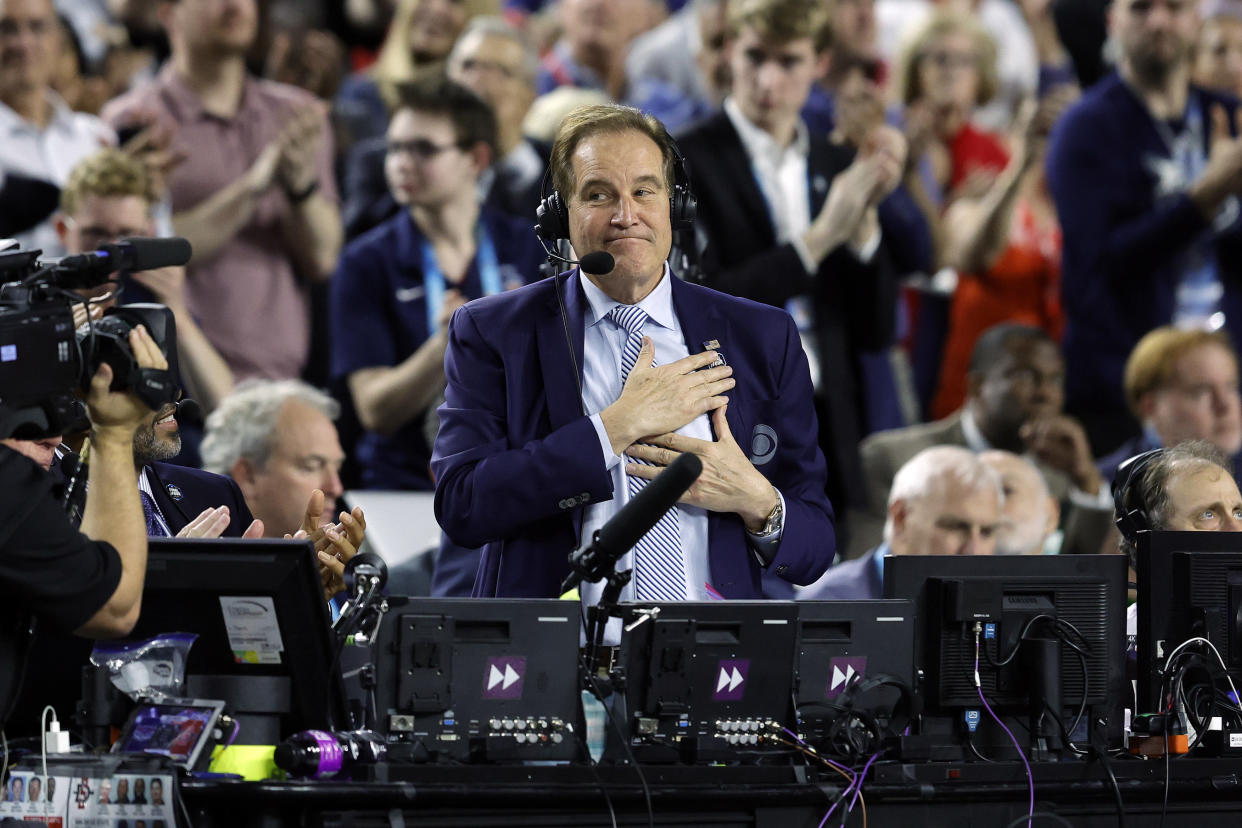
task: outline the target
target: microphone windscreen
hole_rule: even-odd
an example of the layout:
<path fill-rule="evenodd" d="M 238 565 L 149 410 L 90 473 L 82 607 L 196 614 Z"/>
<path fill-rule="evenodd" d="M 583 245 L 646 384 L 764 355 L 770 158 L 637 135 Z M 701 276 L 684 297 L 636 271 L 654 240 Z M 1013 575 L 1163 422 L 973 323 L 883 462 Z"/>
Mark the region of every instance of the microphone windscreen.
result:
<path fill-rule="evenodd" d="M 641 490 L 598 531 L 597 546 L 619 556 L 631 548 L 653 527 L 663 514 L 673 507 L 684 492 L 695 482 L 702 470 L 702 463 L 699 457 L 690 453 L 683 453 Z"/>
<path fill-rule="evenodd" d="M 201 406 L 194 400 L 190 398 L 184 398 L 176 403 L 175 417 L 179 423 L 197 425 L 203 422 Z"/>
<path fill-rule="evenodd" d="M 192 254 L 192 247 L 187 239 L 179 237 L 157 238 L 132 237 L 122 240 L 121 245 L 130 247 L 125 258 L 127 269 L 137 271 L 184 265 L 189 262 Z"/>
<path fill-rule="evenodd" d="M 613 256 L 605 251 L 596 251 L 587 254 L 580 259 L 579 266 L 583 272 L 593 275 L 605 275 L 611 272 L 615 266 L 615 261 Z"/>

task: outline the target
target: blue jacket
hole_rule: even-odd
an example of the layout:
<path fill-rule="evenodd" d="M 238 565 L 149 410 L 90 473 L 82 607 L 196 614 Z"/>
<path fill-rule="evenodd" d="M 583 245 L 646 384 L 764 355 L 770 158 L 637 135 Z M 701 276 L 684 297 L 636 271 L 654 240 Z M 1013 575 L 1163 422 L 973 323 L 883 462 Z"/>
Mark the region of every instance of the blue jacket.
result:
<path fill-rule="evenodd" d="M 572 335 L 579 373 L 582 367 L 586 297 L 573 273 L 468 303 L 453 315 L 445 363 L 447 386 L 432 463 L 436 479 L 435 511 L 442 528 L 456 544 L 485 547 L 474 589 L 475 596 L 554 597 L 568 569 L 567 555 L 576 547 L 585 505 L 612 499 L 612 486 L 594 427 L 582 410 L 567 341 Z M 824 492 L 825 462 L 818 445 L 809 371 L 796 329 L 786 312 L 673 279 L 672 297 L 690 353 L 701 352 L 703 342 L 714 339 L 735 373 L 727 414 L 732 433 L 744 449 L 770 428 L 778 445 L 757 468 L 782 492 L 786 503 L 785 529 L 769 571 L 793 583 L 811 583 L 830 565 L 835 547 L 831 507 Z M 734 514 L 709 513 L 709 561 L 714 587 L 726 598 L 760 598 L 761 569 L 750 550 L 742 521 Z M 568 323 L 562 322 L 556 291 L 563 291 Z"/>
<path fill-rule="evenodd" d="M 1146 108 L 1115 72 L 1084 93 L 1082 99 L 1062 117 L 1052 137 L 1047 164 L 1048 180 L 1063 231 L 1062 297 L 1066 318 L 1063 348 L 1066 365 L 1066 408 L 1074 413 L 1126 411 L 1122 388 L 1124 363 L 1136 343 L 1148 331 L 1171 322 L 1175 307 L 1175 292 L 1181 278 L 1178 259 L 1195 240 L 1208 236 L 1224 291 L 1220 305 L 1234 342 L 1242 341 L 1242 222 L 1235 220 L 1222 230 L 1212 228 L 1183 189 L 1161 195 L 1158 171 L 1170 152 Z M 1232 123 L 1237 101 L 1192 86 L 1189 105 L 1203 121 L 1206 145 L 1215 105 L 1224 106 Z"/>

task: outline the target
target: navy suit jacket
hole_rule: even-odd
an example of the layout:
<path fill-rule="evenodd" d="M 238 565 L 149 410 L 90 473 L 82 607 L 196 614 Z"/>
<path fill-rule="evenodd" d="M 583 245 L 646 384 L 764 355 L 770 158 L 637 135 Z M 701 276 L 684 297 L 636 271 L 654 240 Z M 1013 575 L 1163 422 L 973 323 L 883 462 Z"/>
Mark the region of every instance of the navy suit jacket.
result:
<path fill-rule="evenodd" d="M 612 479 L 604 464 L 595 429 L 583 410 L 579 391 L 587 300 L 574 271 L 505 293 L 473 301 L 453 314 L 445 360 L 447 386 L 432 463 L 436 481 L 435 511 L 439 523 L 452 540 L 467 547 L 485 546 L 474 588 L 475 596 L 554 597 L 568 569 L 567 556 L 577 545 L 585 505 L 612 499 Z M 835 546 L 831 507 L 824 492 L 825 462 L 819 447 L 808 366 L 793 322 L 783 311 L 673 279 L 672 296 L 690 354 L 701 352 L 705 341 L 716 339 L 738 385 L 729 392 L 728 423 L 739 445 L 761 453 L 751 461 L 782 493 L 786 503 L 785 526 L 778 550 L 768 570 L 793 583 L 811 583 L 831 564 Z M 760 598 L 761 569 L 750 549 L 742 520 L 735 514 L 709 513 L 709 563 L 713 586 L 726 598 Z M 563 291 L 568 323 L 562 321 L 556 291 Z M 573 337 L 573 359 L 566 343 Z"/>
<path fill-rule="evenodd" d="M 875 600 L 883 597 L 883 585 L 874 558 L 875 548 L 860 557 L 838 564 L 810 589 L 798 596 L 799 600 Z"/>
<path fill-rule="evenodd" d="M 237 484 L 229 477 L 202 470 L 159 462 L 152 462 L 146 466 L 156 503 L 174 535 L 207 508 L 226 506 L 230 509 L 230 523 L 222 537 L 240 537 L 254 519 Z"/>

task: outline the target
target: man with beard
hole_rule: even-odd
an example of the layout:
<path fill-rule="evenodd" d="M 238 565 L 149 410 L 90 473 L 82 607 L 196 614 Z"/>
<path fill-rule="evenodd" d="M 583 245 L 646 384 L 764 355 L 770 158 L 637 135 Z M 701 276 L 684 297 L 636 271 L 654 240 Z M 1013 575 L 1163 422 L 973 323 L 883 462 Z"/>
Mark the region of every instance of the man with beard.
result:
<path fill-rule="evenodd" d="M 1237 196 L 1242 192 L 1242 140 L 1236 136 L 1235 101 L 1190 84 L 1191 53 L 1199 22 L 1195 3 L 1190 0 L 1114 0 L 1110 14 L 1111 35 L 1121 50 L 1117 72 L 1091 87 L 1054 130 L 1048 158 L 1048 179 L 1064 234 L 1062 288 L 1066 322 L 1064 340 L 1067 409 L 1084 421 L 1095 450 L 1109 453 L 1139 428 L 1125 406 L 1122 378 L 1127 357 L 1143 334 L 1163 324 L 1227 329 L 1236 343 L 1242 334 L 1242 214 Z"/>

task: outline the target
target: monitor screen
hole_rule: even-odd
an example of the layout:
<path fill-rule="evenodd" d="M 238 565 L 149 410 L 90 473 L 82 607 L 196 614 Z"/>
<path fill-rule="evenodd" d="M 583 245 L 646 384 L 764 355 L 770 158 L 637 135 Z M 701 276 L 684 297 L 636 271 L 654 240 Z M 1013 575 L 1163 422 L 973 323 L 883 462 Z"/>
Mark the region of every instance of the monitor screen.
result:
<path fill-rule="evenodd" d="M 339 668 L 332 669 L 334 636 L 312 545 L 307 541 L 268 539 L 151 539 L 141 616 L 129 638 L 139 640 L 170 632 L 193 632 L 198 636 L 188 655 L 185 696 L 222 700 L 240 723 L 238 744 L 272 744 L 303 729 L 350 729 Z"/>
<path fill-rule="evenodd" d="M 913 599 L 917 607 L 916 658 L 924 674 L 924 730 L 943 733 L 986 758 L 1017 756 L 1011 740 L 988 716 L 979 694 L 1002 719 L 1013 722 L 1024 753 L 1058 753 L 1065 748 L 1063 730 L 1076 741 L 1087 741 L 1087 722 L 1106 718 L 1110 744 L 1119 744 L 1121 736 L 1125 646 L 1124 631 L 1127 559 L 1120 555 L 1063 556 L 889 556 L 885 565 L 885 596 Z"/>

